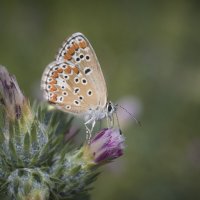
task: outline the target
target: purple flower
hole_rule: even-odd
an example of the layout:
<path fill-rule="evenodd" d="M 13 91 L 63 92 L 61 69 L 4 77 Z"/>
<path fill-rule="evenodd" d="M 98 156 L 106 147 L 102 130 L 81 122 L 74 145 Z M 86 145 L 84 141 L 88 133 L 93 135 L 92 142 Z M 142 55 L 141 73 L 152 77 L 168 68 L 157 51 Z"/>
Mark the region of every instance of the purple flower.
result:
<path fill-rule="evenodd" d="M 96 164 L 101 164 L 107 162 L 108 162 L 123 155 L 124 143 L 124 138 L 119 129 L 108 129 L 108 128 L 102 130 L 93 137 L 91 141 L 88 145 L 88 148 L 87 148 L 92 159 Z"/>

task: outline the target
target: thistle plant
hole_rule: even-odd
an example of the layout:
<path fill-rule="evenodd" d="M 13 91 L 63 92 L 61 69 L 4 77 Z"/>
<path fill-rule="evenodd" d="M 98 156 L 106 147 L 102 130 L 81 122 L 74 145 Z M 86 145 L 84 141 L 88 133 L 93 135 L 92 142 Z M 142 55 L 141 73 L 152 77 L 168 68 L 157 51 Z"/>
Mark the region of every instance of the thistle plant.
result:
<path fill-rule="evenodd" d="M 124 139 L 119 129 L 103 129 L 94 135 L 89 143 L 86 140 L 81 147 L 76 147 L 71 140 L 71 135 L 66 141 L 66 134 L 69 133 L 72 126 L 73 117 L 59 111 L 49 109 L 47 104 L 41 103 L 35 103 L 31 106 L 29 101 L 22 93 L 14 76 L 9 74 L 5 67 L 0 66 L 0 199 L 10 200 L 56 200 L 89 199 L 89 191 L 91 188 L 91 183 L 96 180 L 99 173 L 98 169 L 101 165 L 105 164 L 122 155 L 124 147 Z"/>

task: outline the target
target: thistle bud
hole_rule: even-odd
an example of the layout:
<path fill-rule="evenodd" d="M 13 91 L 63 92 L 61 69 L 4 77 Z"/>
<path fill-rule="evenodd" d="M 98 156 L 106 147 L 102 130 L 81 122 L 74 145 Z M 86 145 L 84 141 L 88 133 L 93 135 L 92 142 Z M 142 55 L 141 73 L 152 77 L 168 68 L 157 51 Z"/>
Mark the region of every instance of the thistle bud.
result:
<path fill-rule="evenodd" d="M 96 164 L 103 164 L 121 156 L 122 154 L 123 156 L 124 142 L 124 138 L 119 129 L 109 129 L 107 128 L 102 130 L 93 137 L 90 143 L 85 146 L 85 149 L 84 154 L 86 158 L 87 159 Z"/>
<path fill-rule="evenodd" d="M 26 124 L 25 127 L 27 127 L 27 123 L 29 124 L 32 120 L 32 115 L 30 106 L 29 102 L 23 94 L 19 86 L 15 77 L 15 76 L 9 74 L 9 73 L 5 67 L 1 66 L 0 67 L 0 101 L 7 117 L 7 120 L 13 122 L 20 119 L 21 125 Z"/>

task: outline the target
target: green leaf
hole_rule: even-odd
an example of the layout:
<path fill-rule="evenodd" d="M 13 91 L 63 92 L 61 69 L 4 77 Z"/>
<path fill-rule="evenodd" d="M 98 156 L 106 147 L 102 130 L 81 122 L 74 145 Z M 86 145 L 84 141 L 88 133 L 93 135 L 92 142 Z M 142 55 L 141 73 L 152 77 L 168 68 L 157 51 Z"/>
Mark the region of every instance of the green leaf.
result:
<path fill-rule="evenodd" d="M 12 164 L 15 165 L 16 165 L 18 158 L 16 151 L 15 146 L 13 143 L 12 139 L 9 140 L 9 145 L 10 155 L 12 160 Z"/>
<path fill-rule="evenodd" d="M 30 136 L 28 132 L 25 134 L 24 141 L 24 145 L 23 143 L 24 150 L 25 160 L 28 161 L 29 161 L 30 155 L 31 155 L 30 150 Z"/>

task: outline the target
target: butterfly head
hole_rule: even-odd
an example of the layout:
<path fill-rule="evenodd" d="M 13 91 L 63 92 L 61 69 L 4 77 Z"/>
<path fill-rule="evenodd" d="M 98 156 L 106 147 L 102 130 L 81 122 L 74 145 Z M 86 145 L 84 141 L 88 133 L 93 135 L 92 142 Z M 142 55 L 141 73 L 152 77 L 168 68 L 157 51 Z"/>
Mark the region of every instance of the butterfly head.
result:
<path fill-rule="evenodd" d="M 112 116 L 113 112 L 115 112 L 117 107 L 115 106 L 117 105 L 115 105 L 110 101 L 106 103 L 108 104 L 106 105 L 108 116 Z"/>

